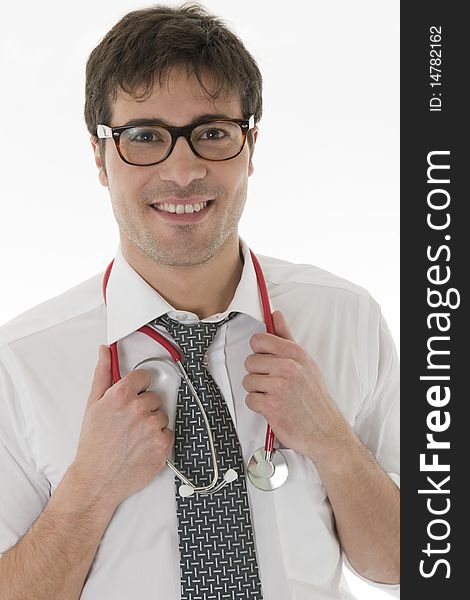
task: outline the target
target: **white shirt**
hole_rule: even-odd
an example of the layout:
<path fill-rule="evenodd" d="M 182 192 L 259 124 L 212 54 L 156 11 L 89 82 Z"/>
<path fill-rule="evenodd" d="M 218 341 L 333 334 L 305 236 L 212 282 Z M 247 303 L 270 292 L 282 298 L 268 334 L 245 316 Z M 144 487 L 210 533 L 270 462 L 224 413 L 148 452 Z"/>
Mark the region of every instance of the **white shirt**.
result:
<path fill-rule="evenodd" d="M 101 274 L 15 318 L 0 329 L 0 554 L 11 548 L 39 516 L 75 456 L 86 402 L 97 360 L 99 344 L 119 341 L 120 374 L 125 375 L 140 361 L 151 356 L 167 356 L 165 349 L 135 330 L 164 313 L 188 323 L 199 320 L 193 313 L 175 310 L 128 265 L 119 249 L 107 288 L 107 310 L 103 302 Z M 377 304 L 365 290 L 318 268 L 259 256 L 273 310 L 281 309 L 296 341 L 318 362 L 333 400 L 385 471 L 398 483 L 399 468 L 398 362 L 391 337 Z M 333 515 L 324 488 L 312 461 L 290 449 L 283 450 L 289 464 L 289 480 L 274 492 L 261 492 L 247 482 L 261 579 L 265 600 L 326 600 L 351 598 L 342 576 L 342 552 L 334 532 Z M 174 474 L 166 467 L 147 487 L 125 500 L 115 512 L 102 539 L 80 599 L 84 600 L 130 600 L 179 600 L 179 559 Z M 266 423 L 263 417 L 247 408 L 242 383 L 245 357 L 252 352 L 248 341 L 255 332 L 265 331 L 255 272 L 247 246 L 241 241 L 245 263 L 239 285 L 227 310 L 203 321 L 220 321 L 234 310 L 242 314 L 220 327 L 207 355 L 209 367 L 228 405 L 238 433 L 245 461 L 264 443 Z M 172 368 L 151 362 L 152 388 L 161 394 L 172 425 L 179 380 Z M 399 586 L 378 585 L 396 595 Z"/>

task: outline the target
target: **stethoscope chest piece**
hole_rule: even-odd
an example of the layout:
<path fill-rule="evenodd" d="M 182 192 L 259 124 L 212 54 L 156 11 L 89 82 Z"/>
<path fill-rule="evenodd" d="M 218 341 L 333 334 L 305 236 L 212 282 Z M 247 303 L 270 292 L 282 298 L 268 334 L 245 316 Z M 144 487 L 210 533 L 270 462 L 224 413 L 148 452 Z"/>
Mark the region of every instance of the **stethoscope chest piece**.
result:
<path fill-rule="evenodd" d="M 286 459 L 280 451 L 276 449 L 272 450 L 271 456 L 270 460 L 266 460 L 266 449 L 260 448 L 252 454 L 248 462 L 247 469 L 247 473 L 250 480 L 253 485 L 260 490 L 265 491 L 270 491 L 278 488 L 283 485 L 287 478 L 288 474 L 288 468 Z"/>

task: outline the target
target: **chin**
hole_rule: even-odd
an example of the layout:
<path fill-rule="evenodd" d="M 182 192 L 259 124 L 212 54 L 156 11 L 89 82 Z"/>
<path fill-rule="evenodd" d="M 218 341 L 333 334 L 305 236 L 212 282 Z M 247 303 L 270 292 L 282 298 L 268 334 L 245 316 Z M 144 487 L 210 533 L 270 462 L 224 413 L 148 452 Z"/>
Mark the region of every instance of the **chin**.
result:
<path fill-rule="evenodd" d="M 160 244 L 139 243 L 135 244 L 140 252 L 139 253 L 159 264 L 167 266 L 193 266 L 205 263 L 212 259 L 215 253 L 211 250 L 210 246 L 206 245 L 201 249 L 179 247 L 173 252 L 169 246 L 163 246 Z"/>
<path fill-rule="evenodd" d="M 192 239 L 191 231 L 180 231 L 181 235 L 172 236 L 166 241 L 155 232 L 145 231 L 127 231 L 122 238 L 122 244 L 128 248 L 131 254 L 137 253 L 136 259 L 148 258 L 159 264 L 167 266 L 194 266 L 204 264 L 208 262 L 221 252 L 228 241 L 234 234 L 238 236 L 238 232 L 224 230 L 219 230 L 215 236 L 206 236 L 202 239 Z"/>

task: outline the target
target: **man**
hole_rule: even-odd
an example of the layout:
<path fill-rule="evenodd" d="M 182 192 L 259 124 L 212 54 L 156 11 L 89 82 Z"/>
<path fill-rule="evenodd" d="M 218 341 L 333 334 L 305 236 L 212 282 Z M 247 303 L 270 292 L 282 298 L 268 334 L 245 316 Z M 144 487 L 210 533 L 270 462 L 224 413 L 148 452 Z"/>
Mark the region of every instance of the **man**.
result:
<path fill-rule="evenodd" d="M 198 6 L 180 8 L 156 7 L 127 14 L 89 55 L 85 115 L 101 183 L 108 188 L 120 233 L 120 245 L 102 296 L 102 274 L 10 322 L 1 331 L 1 461 L 3 484 L 0 526 L 0 576 L 4 598 L 223 599 L 249 598 L 271 600 L 350 597 L 341 578 L 342 556 L 362 577 L 391 592 L 397 590 L 399 515 L 397 432 L 397 363 L 392 341 L 377 305 L 364 290 L 316 268 L 259 256 L 271 303 L 275 335 L 266 332 L 253 258 L 238 234 L 261 116 L 261 77 L 256 63 L 233 32 Z M 214 474 L 210 438 L 190 388 L 164 361 L 169 353 L 138 329 L 147 326 L 178 347 L 204 404 L 221 474 L 232 468 L 238 477 L 214 494 L 179 495 L 181 481 L 167 465 L 167 458 L 184 474 L 187 488 L 208 486 Z M 269 492 L 257 490 L 245 473 L 246 461 L 261 445 L 268 420 L 290 470 L 286 483 Z"/>

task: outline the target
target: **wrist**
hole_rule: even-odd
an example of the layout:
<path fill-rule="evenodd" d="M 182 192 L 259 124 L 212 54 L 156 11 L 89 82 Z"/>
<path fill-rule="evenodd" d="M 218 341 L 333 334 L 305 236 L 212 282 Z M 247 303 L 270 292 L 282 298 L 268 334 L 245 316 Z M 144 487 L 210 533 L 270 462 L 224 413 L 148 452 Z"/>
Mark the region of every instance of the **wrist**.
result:
<path fill-rule="evenodd" d="M 346 471 L 351 472 L 355 465 L 363 462 L 365 455 L 370 453 L 359 439 L 350 425 L 348 423 L 342 432 L 328 437 L 320 442 L 316 442 L 311 445 L 309 449 L 308 456 L 319 471 L 324 471 L 341 474 Z"/>
<path fill-rule="evenodd" d="M 85 469 L 80 464 L 73 462 L 66 471 L 63 478 L 51 498 L 51 503 L 54 503 L 61 512 L 69 514 L 83 515 L 87 515 L 91 518 L 108 523 L 116 508 L 119 503 L 110 494 L 106 494 L 103 489 L 90 479 Z"/>

